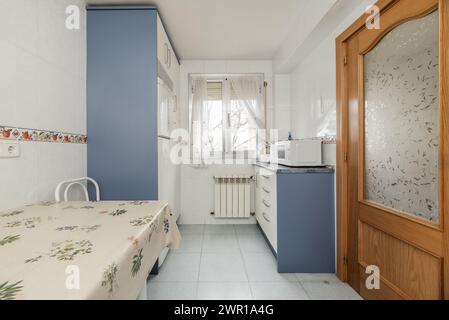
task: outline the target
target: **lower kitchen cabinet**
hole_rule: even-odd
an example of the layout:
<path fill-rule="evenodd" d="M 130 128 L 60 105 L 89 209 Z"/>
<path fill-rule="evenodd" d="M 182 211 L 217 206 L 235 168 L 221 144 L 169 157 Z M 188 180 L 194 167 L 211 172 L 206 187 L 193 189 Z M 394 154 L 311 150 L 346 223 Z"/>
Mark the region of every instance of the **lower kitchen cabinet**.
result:
<path fill-rule="evenodd" d="M 258 223 L 277 258 L 279 273 L 335 273 L 335 218 L 334 173 L 333 168 L 289 168 L 272 165 L 256 165 L 256 185 L 255 189 L 256 195 L 256 216 Z"/>

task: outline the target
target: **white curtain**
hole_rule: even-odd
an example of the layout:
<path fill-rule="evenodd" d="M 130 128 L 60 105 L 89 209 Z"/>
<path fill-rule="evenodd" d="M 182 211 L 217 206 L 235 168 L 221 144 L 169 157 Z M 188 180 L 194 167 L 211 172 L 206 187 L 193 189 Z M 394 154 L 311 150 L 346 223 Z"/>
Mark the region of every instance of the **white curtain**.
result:
<path fill-rule="evenodd" d="M 236 103 L 238 103 L 239 107 L 246 112 L 250 127 L 252 131 L 253 138 L 251 143 L 254 143 L 254 146 L 259 154 L 264 152 L 266 144 L 266 133 L 262 135 L 260 129 L 266 129 L 265 111 L 263 101 L 263 85 L 259 77 L 251 76 L 246 77 L 238 77 L 230 78 L 230 84 L 232 91 L 236 97 Z M 252 155 L 256 157 L 256 154 Z"/>
<path fill-rule="evenodd" d="M 235 77 L 230 79 L 231 88 L 235 94 L 240 107 L 246 111 L 249 120 L 252 128 L 257 129 L 261 129 L 265 128 L 265 120 L 264 109 L 262 103 L 262 84 L 259 77 Z"/>
<path fill-rule="evenodd" d="M 207 92 L 207 82 L 205 78 L 199 77 L 191 78 L 191 86 L 192 92 L 190 98 L 190 103 L 191 107 L 190 112 L 190 136 L 192 155 L 191 153 L 191 158 L 193 165 L 200 166 L 204 166 L 207 156 L 207 144 L 205 143 L 208 136 L 209 121 L 207 115 L 209 106 Z"/>

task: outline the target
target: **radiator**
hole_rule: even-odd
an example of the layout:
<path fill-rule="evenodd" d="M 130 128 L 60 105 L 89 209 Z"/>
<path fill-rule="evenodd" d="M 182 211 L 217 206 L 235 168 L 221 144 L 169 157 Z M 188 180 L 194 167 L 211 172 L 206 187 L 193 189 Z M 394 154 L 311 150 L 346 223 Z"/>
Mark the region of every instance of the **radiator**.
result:
<path fill-rule="evenodd" d="M 251 214 L 251 189 L 250 187 L 251 177 L 247 176 L 222 176 L 220 177 L 214 177 L 215 199 L 215 217 L 220 218 L 249 218 Z"/>

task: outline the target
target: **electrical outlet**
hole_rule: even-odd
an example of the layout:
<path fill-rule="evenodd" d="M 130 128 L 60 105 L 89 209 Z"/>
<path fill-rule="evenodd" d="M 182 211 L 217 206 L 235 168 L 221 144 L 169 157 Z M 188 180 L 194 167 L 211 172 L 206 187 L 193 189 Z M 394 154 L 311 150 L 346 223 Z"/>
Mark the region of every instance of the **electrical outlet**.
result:
<path fill-rule="evenodd" d="M 0 158 L 16 158 L 20 157 L 20 147 L 19 143 L 15 142 L 0 142 Z"/>

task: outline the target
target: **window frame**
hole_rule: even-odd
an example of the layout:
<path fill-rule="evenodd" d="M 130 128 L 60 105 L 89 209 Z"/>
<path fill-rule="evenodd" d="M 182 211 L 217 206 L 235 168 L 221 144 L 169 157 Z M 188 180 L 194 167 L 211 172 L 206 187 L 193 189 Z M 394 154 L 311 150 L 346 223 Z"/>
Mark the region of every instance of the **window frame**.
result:
<path fill-rule="evenodd" d="M 231 92 L 229 82 L 229 78 L 244 77 L 258 77 L 260 86 L 259 95 L 259 100 L 261 104 L 262 111 L 265 116 L 264 126 L 261 130 L 267 130 L 267 117 L 264 89 L 265 77 L 263 73 L 231 74 L 197 74 L 191 73 L 188 75 L 189 91 L 188 99 L 189 103 L 189 115 L 191 112 L 191 107 L 190 103 L 193 90 L 192 85 L 192 79 L 196 77 L 202 77 L 206 79 L 206 82 L 222 82 L 222 151 L 209 155 L 209 159 L 257 159 L 257 147 L 256 150 L 237 151 L 230 150 L 230 140 L 231 138 L 229 129 L 232 129 L 230 125 Z"/>

